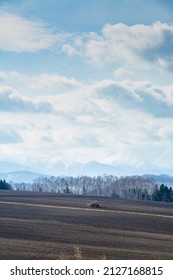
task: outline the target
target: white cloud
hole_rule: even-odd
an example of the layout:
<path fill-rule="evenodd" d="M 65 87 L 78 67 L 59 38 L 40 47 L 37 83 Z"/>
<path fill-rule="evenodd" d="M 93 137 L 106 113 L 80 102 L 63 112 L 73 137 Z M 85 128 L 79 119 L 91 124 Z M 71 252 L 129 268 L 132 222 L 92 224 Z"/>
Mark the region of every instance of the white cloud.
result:
<path fill-rule="evenodd" d="M 157 22 L 149 26 L 140 24 L 129 26 L 122 23 L 114 24 L 106 24 L 102 29 L 100 33 L 93 32 L 77 34 L 74 33 L 68 34 L 64 32 L 59 33 L 45 24 L 44 22 L 37 20 L 29 19 L 13 14 L 5 13 L 1 11 L 0 16 L 0 49 L 4 51 L 15 52 L 36 52 L 40 50 L 53 48 L 70 56 L 79 56 L 87 59 L 95 65 L 113 64 L 119 68 L 131 66 L 133 68 L 138 68 L 145 69 L 148 67 L 156 69 L 172 71 L 173 51 L 173 25 L 169 25 L 165 23 Z M 120 73 L 116 73 L 116 75 L 120 75 Z"/>
<path fill-rule="evenodd" d="M 127 80 L 125 79 L 129 80 L 133 80 L 134 76 L 133 72 L 132 72 L 128 70 L 123 67 L 121 67 L 117 69 L 114 71 L 114 76 L 116 80 L 121 80 L 119 81 L 123 80 Z"/>
<path fill-rule="evenodd" d="M 38 113 L 40 112 L 45 113 L 49 113 L 52 111 L 52 107 L 50 103 L 46 102 L 42 102 L 34 101 L 28 98 L 24 97 L 21 96 L 17 91 L 10 87 L 6 86 L 0 86 L 0 111 L 7 112 L 27 112 Z"/>
<path fill-rule="evenodd" d="M 75 56 L 80 54 L 80 52 L 78 51 L 73 47 L 68 44 L 64 44 L 62 47 L 62 51 L 66 53 L 70 56 Z"/>
<path fill-rule="evenodd" d="M 4 51 L 15 52 L 36 52 L 43 49 L 47 49 L 51 47 L 55 43 L 62 39 L 61 34 L 57 35 L 48 27 L 42 22 L 37 20 L 29 19 L 17 15 L 1 12 L 0 15 L 0 49 Z"/>
<path fill-rule="evenodd" d="M 29 75 L 13 71 L 11 72 L 5 72 L 1 71 L 0 74 L 0 80 L 6 84 L 7 82 L 11 84 L 19 87 L 20 89 L 22 86 L 25 88 L 25 92 L 33 91 L 34 95 L 36 91 L 37 97 L 39 94 L 39 89 L 43 95 L 45 94 L 47 89 L 47 94 L 51 95 L 59 92 L 60 93 L 63 91 L 68 90 L 71 88 L 79 88 L 82 84 L 81 82 L 72 77 L 68 77 L 60 75 L 57 73 L 41 73 L 37 75 Z"/>
<path fill-rule="evenodd" d="M 45 73 L 35 76 L 31 76 L 29 79 L 30 84 L 34 84 L 34 87 L 55 87 L 53 86 L 60 87 L 67 86 L 74 87 L 78 87 L 82 84 L 80 82 L 75 79 L 70 77 L 70 78 L 56 74 L 43 74 Z"/>
<path fill-rule="evenodd" d="M 141 68 L 143 69 L 149 66 L 156 69 L 159 68 L 163 70 L 167 70 L 172 71 L 173 49 L 173 25 L 169 25 L 165 23 L 156 22 L 152 25 L 148 25 L 139 24 L 128 26 L 122 23 L 114 24 L 106 24 L 101 31 L 101 34 L 92 32 L 87 34 L 81 34 L 80 40 L 80 44 L 77 44 L 74 38 L 74 42 L 68 45 L 69 50 L 74 48 L 76 53 L 79 52 L 89 59 L 93 64 L 98 65 L 113 64 L 122 66 L 129 65 L 135 68 Z"/>
<path fill-rule="evenodd" d="M 0 131 L 0 144 L 12 144 L 19 143 L 23 141 L 21 137 L 13 128 L 9 127 L 3 127 L 1 124 Z"/>
<path fill-rule="evenodd" d="M 166 161 L 168 153 L 163 154 L 165 145 L 170 152 L 173 148 L 172 141 L 173 112 L 172 107 L 172 95 L 173 90 L 171 84 L 165 87 L 157 86 L 147 81 L 139 81 L 125 80 L 119 81 L 110 79 L 98 81 L 84 85 L 75 80 L 63 77 L 60 83 L 74 84 L 74 88 L 70 86 L 64 94 L 41 94 L 34 98 L 30 98 L 30 93 L 25 93 L 25 97 L 16 89 L 6 86 L 1 86 L 0 89 L 1 106 L 0 117 L 3 127 L 7 126 L 17 133 L 22 138 L 23 142 L 19 143 L 15 143 L 15 151 L 14 146 L 11 142 L 7 146 L 1 143 L 2 154 L 9 153 L 16 158 L 19 156 L 25 158 L 31 157 L 36 158 L 41 158 L 49 162 L 49 160 L 53 161 L 59 158 L 84 162 L 94 160 L 110 163 L 123 164 L 127 163 L 130 166 L 143 166 L 151 161 L 155 166 L 161 164 L 161 159 Z M 39 75 L 31 76 L 25 75 L 24 80 L 29 82 L 35 81 L 36 87 L 39 85 L 49 91 L 52 84 L 58 89 L 59 76 L 44 74 L 44 76 Z M 11 73 L 12 80 L 20 79 L 20 73 Z M 49 105 L 50 111 L 44 108 L 43 104 Z M 2 77 L 9 76 L 9 73 L 1 73 Z M 23 92 L 26 88 L 24 82 L 23 84 Z M 45 87 L 40 79 L 45 81 Z M 170 166 L 172 166 L 169 159 Z"/>
<path fill-rule="evenodd" d="M 167 104 L 171 106 L 173 105 L 173 85 L 166 85 L 168 86 L 164 86 L 164 97 Z"/>

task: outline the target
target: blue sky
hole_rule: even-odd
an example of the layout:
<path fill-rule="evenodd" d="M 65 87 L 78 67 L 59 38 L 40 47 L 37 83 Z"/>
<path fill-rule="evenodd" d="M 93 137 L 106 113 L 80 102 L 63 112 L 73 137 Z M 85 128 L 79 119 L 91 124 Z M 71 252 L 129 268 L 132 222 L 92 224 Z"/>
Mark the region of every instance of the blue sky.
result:
<path fill-rule="evenodd" d="M 60 160 L 81 162 L 96 161 L 139 170 L 139 173 L 172 173 L 173 164 L 172 160 L 173 152 L 173 84 L 172 80 L 173 66 L 173 2 L 166 0 L 60 0 L 20 0 L 12 1 L 0 1 L 0 158 L 37 167 L 40 160 L 46 166 Z"/>

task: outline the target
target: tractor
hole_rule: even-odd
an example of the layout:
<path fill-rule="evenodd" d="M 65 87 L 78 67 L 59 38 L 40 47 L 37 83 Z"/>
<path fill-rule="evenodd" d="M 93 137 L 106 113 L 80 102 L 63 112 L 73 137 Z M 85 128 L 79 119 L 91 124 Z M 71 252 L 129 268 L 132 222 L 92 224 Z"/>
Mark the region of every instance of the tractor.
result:
<path fill-rule="evenodd" d="M 102 208 L 102 206 L 97 202 L 99 201 L 94 201 L 90 203 L 89 206 L 93 208 Z"/>

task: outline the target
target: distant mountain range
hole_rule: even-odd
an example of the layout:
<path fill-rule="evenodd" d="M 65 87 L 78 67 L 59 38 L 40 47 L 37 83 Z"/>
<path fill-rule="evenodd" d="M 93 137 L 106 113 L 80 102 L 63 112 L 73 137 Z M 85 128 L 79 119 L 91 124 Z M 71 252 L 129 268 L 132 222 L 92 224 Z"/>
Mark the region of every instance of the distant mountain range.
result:
<path fill-rule="evenodd" d="M 145 178 L 153 178 L 157 183 L 162 184 L 162 183 L 164 184 L 173 185 L 173 176 L 172 176 L 165 174 L 156 175 L 152 174 L 146 174 L 142 176 Z"/>
<path fill-rule="evenodd" d="M 38 173 L 36 173 L 28 171 L 15 171 L 17 172 L 1 173 L 0 174 L 0 179 L 5 180 L 7 182 L 20 183 L 24 182 L 25 183 L 32 183 L 34 180 L 35 179 L 39 177 L 45 176 L 45 175 Z"/>
<path fill-rule="evenodd" d="M 94 176 L 106 174 L 118 175 L 120 173 L 120 169 L 119 171 L 118 168 L 112 165 L 105 164 L 93 161 L 91 161 L 87 163 L 67 162 L 63 161 L 59 161 L 48 167 L 48 173 L 51 174 L 49 173 L 56 175 L 75 176 L 83 175 Z"/>
<path fill-rule="evenodd" d="M 150 177 L 154 179 L 158 183 L 173 184 L 173 177 L 165 174 L 158 175 L 152 174 L 140 174 L 138 169 L 131 168 L 126 166 L 127 167 L 122 167 L 106 164 L 101 163 L 93 161 L 86 163 L 67 162 L 63 161 L 58 161 L 53 164 L 43 168 L 43 164 L 39 171 L 39 166 L 35 169 L 31 167 L 24 166 L 16 163 L 5 161 L 0 160 L 0 179 L 4 179 L 8 182 L 12 181 L 13 182 L 20 182 L 31 183 L 35 179 L 39 177 L 46 176 L 79 176 L 83 175 L 90 176 L 96 176 L 105 174 L 108 175 L 113 175 L 118 177 L 123 176 L 141 175 L 145 177 L 145 178 Z"/>
<path fill-rule="evenodd" d="M 33 171 L 33 169 L 31 167 L 25 166 L 22 165 L 14 162 L 4 160 L 0 160 L 0 173 L 3 172 L 3 173 L 6 172 L 24 171 L 26 170 L 29 171 Z"/>

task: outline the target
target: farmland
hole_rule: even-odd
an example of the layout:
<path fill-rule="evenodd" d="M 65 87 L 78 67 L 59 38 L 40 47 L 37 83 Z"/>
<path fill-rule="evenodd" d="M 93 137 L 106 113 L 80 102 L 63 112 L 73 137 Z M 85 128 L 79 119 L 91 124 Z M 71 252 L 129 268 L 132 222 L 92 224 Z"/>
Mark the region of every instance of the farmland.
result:
<path fill-rule="evenodd" d="M 0 191 L 0 259 L 173 259 L 173 204 L 169 203 L 129 201 L 111 198 L 64 195 L 49 193 L 34 192 Z M 98 200 L 103 207 L 100 209 L 95 209 L 88 207 L 89 203 L 94 200 Z"/>

